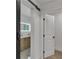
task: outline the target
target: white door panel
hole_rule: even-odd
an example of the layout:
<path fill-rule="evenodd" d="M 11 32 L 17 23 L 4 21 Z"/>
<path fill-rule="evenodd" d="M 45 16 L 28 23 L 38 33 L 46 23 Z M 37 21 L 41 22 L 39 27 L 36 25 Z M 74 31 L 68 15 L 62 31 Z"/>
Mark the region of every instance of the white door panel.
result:
<path fill-rule="evenodd" d="M 45 52 L 45 57 L 46 57 L 50 56 L 54 54 L 54 41 L 53 37 L 54 33 L 54 16 L 46 15 L 45 20 L 45 40 L 44 38 L 45 44 L 44 43 L 45 46 L 44 48 Z"/>

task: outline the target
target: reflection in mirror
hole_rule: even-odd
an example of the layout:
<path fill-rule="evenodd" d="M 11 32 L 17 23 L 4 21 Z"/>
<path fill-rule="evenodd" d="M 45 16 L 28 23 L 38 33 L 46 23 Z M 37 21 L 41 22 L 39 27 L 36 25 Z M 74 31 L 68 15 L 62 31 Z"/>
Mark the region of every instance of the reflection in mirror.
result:
<path fill-rule="evenodd" d="M 30 55 L 31 51 L 31 21 L 30 23 L 31 17 L 31 11 L 29 7 L 26 7 L 28 6 L 24 4 L 23 1 L 24 0 L 21 0 L 21 16 L 20 29 L 20 34 L 21 32 L 20 37 L 20 59 L 30 59 L 31 57 L 31 53 Z"/>

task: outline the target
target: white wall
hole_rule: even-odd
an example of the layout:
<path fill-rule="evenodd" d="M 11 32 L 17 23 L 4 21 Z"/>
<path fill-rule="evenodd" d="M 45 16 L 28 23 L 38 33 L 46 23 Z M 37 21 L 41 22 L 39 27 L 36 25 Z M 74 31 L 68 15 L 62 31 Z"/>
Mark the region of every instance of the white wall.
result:
<path fill-rule="evenodd" d="M 55 49 L 61 51 L 62 51 L 62 13 L 58 13 L 60 14 L 55 15 Z"/>
<path fill-rule="evenodd" d="M 41 21 L 39 20 L 41 20 L 39 11 L 38 11 L 34 8 L 32 6 L 31 11 L 31 17 L 32 15 L 31 24 L 31 59 L 41 59 L 41 47 L 40 49 L 41 45 L 40 44 L 41 40 L 40 42 L 41 38 L 41 32 L 40 34 L 41 30 L 41 25 L 40 27 L 41 23 L 40 25 Z M 31 0 L 36 4 L 37 3 L 36 0 Z"/>
<path fill-rule="evenodd" d="M 32 59 L 40 59 L 41 58 L 40 55 L 40 17 L 38 13 L 37 13 L 33 10 L 32 9 L 33 13 L 32 11 L 32 17 L 33 17 L 31 22 L 32 26 L 32 30 L 31 39 L 32 39 L 31 42 L 31 46 L 32 50 L 31 48 L 32 54 Z"/>

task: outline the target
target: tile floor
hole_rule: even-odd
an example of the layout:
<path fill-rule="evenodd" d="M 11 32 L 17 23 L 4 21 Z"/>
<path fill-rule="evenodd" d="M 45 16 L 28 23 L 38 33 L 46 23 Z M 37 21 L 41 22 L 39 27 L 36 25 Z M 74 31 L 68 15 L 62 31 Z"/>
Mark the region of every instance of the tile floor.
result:
<path fill-rule="evenodd" d="M 30 59 L 30 49 L 26 49 L 26 50 L 21 51 L 20 58 L 23 59 Z"/>

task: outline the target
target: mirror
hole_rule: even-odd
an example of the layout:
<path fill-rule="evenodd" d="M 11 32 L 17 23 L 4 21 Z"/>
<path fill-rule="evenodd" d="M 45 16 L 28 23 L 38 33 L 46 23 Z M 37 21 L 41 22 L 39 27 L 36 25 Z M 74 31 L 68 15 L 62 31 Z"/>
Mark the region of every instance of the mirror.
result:
<path fill-rule="evenodd" d="M 30 23 L 31 19 L 31 10 L 28 6 L 27 8 L 27 5 L 24 4 L 24 0 L 21 0 L 21 14 L 20 18 L 21 16 L 20 21 L 20 59 L 30 59 L 31 57 L 31 21 Z"/>

